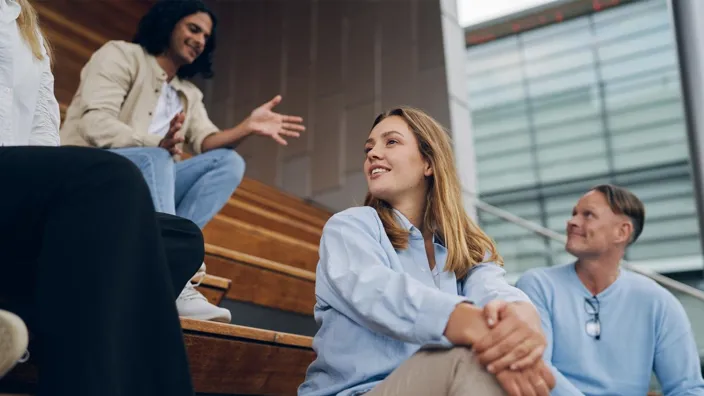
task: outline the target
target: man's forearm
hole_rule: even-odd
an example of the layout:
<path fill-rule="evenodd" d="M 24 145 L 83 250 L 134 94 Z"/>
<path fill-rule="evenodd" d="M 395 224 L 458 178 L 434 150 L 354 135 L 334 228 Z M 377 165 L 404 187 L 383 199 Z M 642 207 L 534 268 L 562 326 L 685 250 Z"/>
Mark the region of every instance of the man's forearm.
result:
<path fill-rule="evenodd" d="M 252 130 L 248 125 L 248 119 L 246 119 L 236 126 L 210 135 L 203 140 L 200 151 L 205 152 L 216 149 L 226 147 L 231 148 L 235 148 L 243 141 L 252 134 Z"/>

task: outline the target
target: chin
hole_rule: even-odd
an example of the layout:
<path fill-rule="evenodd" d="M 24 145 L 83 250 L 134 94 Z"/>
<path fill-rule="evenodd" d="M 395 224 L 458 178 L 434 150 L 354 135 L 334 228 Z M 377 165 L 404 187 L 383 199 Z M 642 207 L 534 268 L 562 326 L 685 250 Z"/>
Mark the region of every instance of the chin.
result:
<path fill-rule="evenodd" d="M 579 248 L 576 243 L 571 243 L 568 239 L 568 241 L 565 246 L 565 250 L 572 255 L 576 257 L 579 257 L 584 250 Z"/>
<path fill-rule="evenodd" d="M 369 186 L 369 192 L 374 198 L 388 202 L 390 202 L 393 195 L 391 191 L 388 190 L 390 189 L 378 188 L 374 188 L 371 186 Z"/>

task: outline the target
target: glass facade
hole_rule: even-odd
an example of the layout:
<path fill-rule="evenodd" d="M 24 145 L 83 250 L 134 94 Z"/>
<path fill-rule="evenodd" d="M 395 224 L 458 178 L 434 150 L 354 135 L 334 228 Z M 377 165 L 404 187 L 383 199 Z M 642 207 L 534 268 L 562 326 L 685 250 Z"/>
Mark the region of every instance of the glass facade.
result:
<path fill-rule="evenodd" d="M 466 69 L 477 161 L 478 191 L 482 200 L 563 234 L 573 205 L 586 190 L 598 183 L 609 182 L 629 188 L 643 200 L 646 206 L 646 224 L 641 238 L 627 253 L 627 260 L 656 263 L 677 261 L 697 263 L 701 269 L 701 249 L 691 176 L 675 44 L 666 0 L 644 0 L 467 48 Z M 483 229 L 496 240 L 510 272 L 517 273 L 531 267 L 566 263 L 571 259 L 562 246 L 505 221 L 480 212 L 479 217 Z"/>

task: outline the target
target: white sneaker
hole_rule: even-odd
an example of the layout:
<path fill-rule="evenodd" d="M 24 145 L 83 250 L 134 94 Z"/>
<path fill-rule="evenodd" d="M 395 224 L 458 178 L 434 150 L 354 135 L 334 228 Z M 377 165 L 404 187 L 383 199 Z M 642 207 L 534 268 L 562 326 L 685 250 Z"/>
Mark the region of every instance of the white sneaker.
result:
<path fill-rule="evenodd" d="M 176 304 L 179 316 L 187 318 L 227 323 L 231 323 L 231 314 L 229 310 L 213 305 L 199 292 L 195 288 L 189 280 L 177 299 Z"/>
<path fill-rule="evenodd" d="M 7 311 L 0 310 L 0 378 L 7 374 L 22 358 L 26 353 L 29 338 L 27 329 L 23 321 L 16 315 Z"/>
<path fill-rule="evenodd" d="M 195 282 L 197 287 L 198 286 L 199 286 L 204 278 L 206 274 L 206 264 L 203 262 L 201 266 L 198 270 L 193 276 L 191 280 L 191 282 Z"/>

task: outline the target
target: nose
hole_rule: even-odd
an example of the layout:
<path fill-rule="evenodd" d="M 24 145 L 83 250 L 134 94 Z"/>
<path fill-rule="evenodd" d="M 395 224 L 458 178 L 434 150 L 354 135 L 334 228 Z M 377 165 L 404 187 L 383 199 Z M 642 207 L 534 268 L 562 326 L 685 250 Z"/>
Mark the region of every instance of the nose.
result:
<path fill-rule="evenodd" d="M 377 147 L 375 144 L 367 153 L 367 159 L 371 161 L 372 160 L 378 160 L 382 158 L 381 152 Z"/>
<path fill-rule="evenodd" d="M 194 39 L 194 43 L 196 47 L 200 50 L 202 50 L 204 47 L 207 40 L 204 34 L 202 33 L 195 35 Z"/>

